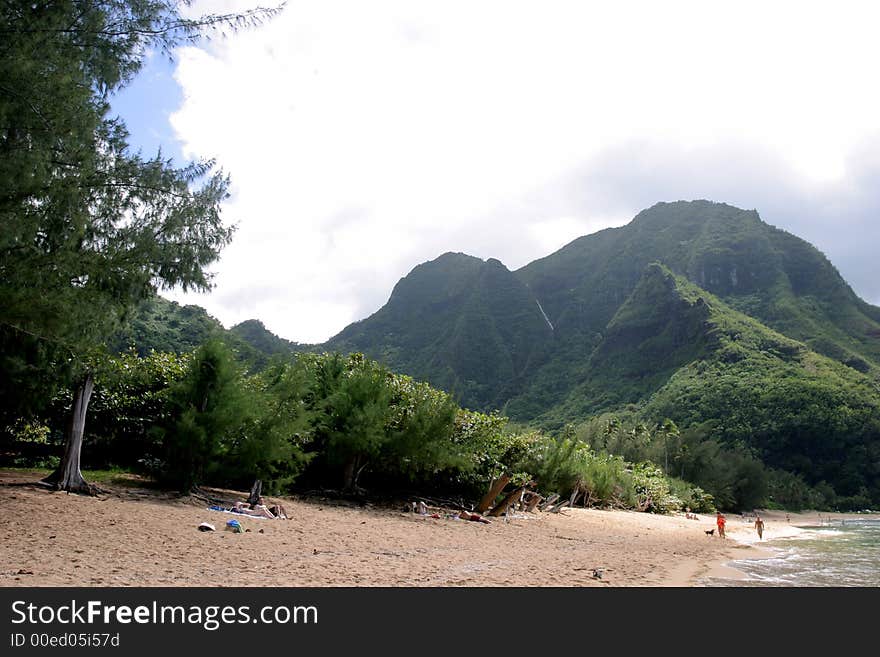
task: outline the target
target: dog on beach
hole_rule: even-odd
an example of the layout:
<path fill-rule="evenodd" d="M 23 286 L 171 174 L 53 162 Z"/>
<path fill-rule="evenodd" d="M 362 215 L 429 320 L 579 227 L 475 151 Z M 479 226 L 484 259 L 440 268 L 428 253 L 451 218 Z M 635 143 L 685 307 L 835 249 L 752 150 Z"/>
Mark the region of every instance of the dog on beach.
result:
<path fill-rule="evenodd" d="M 710 536 L 714 535 L 715 530 L 714 528 L 710 530 L 704 530 L 706 535 L 709 536 Z"/>

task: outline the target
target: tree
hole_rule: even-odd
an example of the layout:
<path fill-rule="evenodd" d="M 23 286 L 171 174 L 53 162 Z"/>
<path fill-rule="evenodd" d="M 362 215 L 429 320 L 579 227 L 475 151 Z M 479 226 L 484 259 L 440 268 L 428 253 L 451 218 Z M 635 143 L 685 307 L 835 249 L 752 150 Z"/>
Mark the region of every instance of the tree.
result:
<path fill-rule="evenodd" d="M 403 473 L 412 481 L 421 476 L 427 476 L 433 479 L 437 472 L 449 468 L 464 468 L 469 465 L 452 440 L 458 408 L 451 396 L 424 383 L 415 381 L 410 376 L 393 374 L 389 382 L 392 389 L 391 408 L 390 416 L 386 424 L 387 441 L 383 448 L 383 468 L 388 473 Z"/>
<path fill-rule="evenodd" d="M 666 418 L 661 423 L 659 427 L 659 433 L 663 436 L 664 456 L 664 473 L 669 474 L 668 455 L 669 450 L 668 445 L 670 438 L 679 438 L 680 432 L 677 426 L 673 420 Z"/>
<path fill-rule="evenodd" d="M 152 351 L 142 357 L 132 350 L 108 358 L 101 362 L 100 375 L 89 404 L 90 461 L 104 467 L 115 465 L 132 468 L 139 467 L 150 471 L 161 456 L 161 446 L 151 434 L 151 430 L 165 421 L 169 411 L 169 400 L 174 384 L 184 377 L 191 354 L 181 355 Z M 68 404 L 60 396 L 53 405 L 56 418 L 61 415 Z"/>
<path fill-rule="evenodd" d="M 392 391 L 389 371 L 374 361 L 367 360 L 360 354 L 352 354 L 344 366 L 342 356 L 335 354 L 319 361 L 317 381 L 317 388 L 322 396 L 315 432 L 326 451 L 328 461 L 342 465 L 344 491 L 357 492 L 359 475 L 374 457 L 378 456 L 389 439 L 387 427 L 391 414 Z"/>
<path fill-rule="evenodd" d="M 269 493 L 291 483 L 298 476 L 309 460 L 302 448 L 307 441 L 310 416 L 302 402 L 307 390 L 306 371 L 296 363 L 274 361 L 264 371 L 243 381 L 244 389 L 250 400 L 250 414 L 243 429 L 226 448 L 225 460 L 230 470 L 231 479 L 244 482 L 255 478 L 261 480 Z"/>
<path fill-rule="evenodd" d="M 185 376 L 172 388 L 170 404 L 171 410 L 166 426 L 157 427 L 156 432 L 160 434 L 166 451 L 162 478 L 185 491 L 203 480 L 208 467 L 219 462 L 228 444 L 232 442 L 250 415 L 247 396 L 240 383 L 240 374 L 228 349 L 220 341 L 209 341 L 196 352 Z"/>
<path fill-rule="evenodd" d="M 267 19 L 282 9 L 257 9 L 240 14 L 217 14 L 188 20 L 181 12 L 188 0 L 69 0 L 57 2 L 4 3 L 0 9 L 0 340 L 4 349 L 0 375 L 3 390 L 27 389 L 29 371 L 58 380 L 67 375 L 75 390 L 63 461 L 48 483 L 70 491 L 89 491 L 79 471 L 79 455 L 89 398 L 94 378 L 84 355 L 103 345 L 121 315 L 159 288 L 208 289 L 211 283 L 206 267 L 215 260 L 234 232 L 220 218 L 220 204 L 227 197 L 228 178 L 207 159 L 177 169 L 159 153 L 150 160 L 130 151 L 125 123 L 109 115 L 109 96 L 133 78 L 142 65 L 148 49 L 157 48 L 169 53 L 178 45 L 197 40 L 207 29 L 235 29 Z M 29 394 L 4 398 L 3 419 L 31 411 L 42 401 Z"/>
<path fill-rule="evenodd" d="M 229 349 L 221 340 L 210 340 L 195 352 L 182 378 L 171 386 L 166 416 L 153 428 L 152 434 L 163 447 L 163 456 L 157 476 L 185 492 L 200 484 L 241 485 L 259 478 L 270 491 L 293 481 L 306 461 L 300 445 L 300 437 L 307 427 L 307 417 L 300 401 L 304 391 L 303 371 L 285 364 L 273 364 L 266 372 L 247 377 Z"/>

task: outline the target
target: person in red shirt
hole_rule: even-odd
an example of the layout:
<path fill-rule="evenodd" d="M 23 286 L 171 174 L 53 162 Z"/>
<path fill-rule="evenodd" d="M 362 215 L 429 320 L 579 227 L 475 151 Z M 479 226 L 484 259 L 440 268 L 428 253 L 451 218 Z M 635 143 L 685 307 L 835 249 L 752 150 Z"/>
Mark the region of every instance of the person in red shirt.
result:
<path fill-rule="evenodd" d="M 719 511 L 717 513 L 716 520 L 718 531 L 719 537 L 726 538 L 725 533 L 725 528 L 726 520 L 724 515 Z"/>

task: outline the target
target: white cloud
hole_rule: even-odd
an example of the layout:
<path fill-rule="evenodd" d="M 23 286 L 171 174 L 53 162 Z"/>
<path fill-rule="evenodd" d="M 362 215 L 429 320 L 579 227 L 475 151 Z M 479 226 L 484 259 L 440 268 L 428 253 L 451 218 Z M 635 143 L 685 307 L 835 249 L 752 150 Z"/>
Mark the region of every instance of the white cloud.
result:
<path fill-rule="evenodd" d="M 383 304 L 396 281 L 418 263 L 450 250 L 498 258 L 514 269 L 585 233 L 623 223 L 634 215 L 625 201 L 610 209 L 601 205 L 601 189 L 590 193 L 558 187 L 558 182 L 579 171 L 597 181 L 603 175 L 588 166 L 622 144 L 651 143 L 651 163 L 665 146 L 676 157 L 693 150 L 714 172 L 702 172 L 702 187 L 684 187 L 697 198 L 728 187 L 729 144 L 744 143 L 808 186 L 834 184 L 844 193 L 851 153 L 879 127 L 880 87 L 874 83 L 880 46 L 872 33 L 879 14 L 872 3 L 540 2 L 358 2 L 299 0 L 262 28 L 180 51 L 175 75 L 186 99 L 171 121 L 187 155 L 216 157 L 235 183 L 225 216 L 239 223 L 238 235 L 217 266 L 217 290 L 209 296 L 178 297 L 203 305 L 228 325 L 255 316 L 285 338 L 309 342 L 322 341 Z M 253 4 L 211 1 L 195 7 L 217 12 Z"/>

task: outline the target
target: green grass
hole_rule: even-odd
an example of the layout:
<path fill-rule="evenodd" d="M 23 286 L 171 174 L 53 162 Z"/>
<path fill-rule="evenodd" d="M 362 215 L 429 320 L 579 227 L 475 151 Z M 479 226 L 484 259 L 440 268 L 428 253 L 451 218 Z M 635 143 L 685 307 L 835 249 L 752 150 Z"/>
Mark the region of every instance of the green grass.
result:
<path fill-rule="evenodd" d="M 155 487 L 155 483 L 151 478 L 122 469 L 114 468 L 115 469 L 82 470 L 83 478 L 90 483 L 136 488 Z M 2 467 L 0 470 L 33 476 L 34 480 L 40 480 L 52 473 L 53 469 L 16 466 L 12 467 Z"/>

